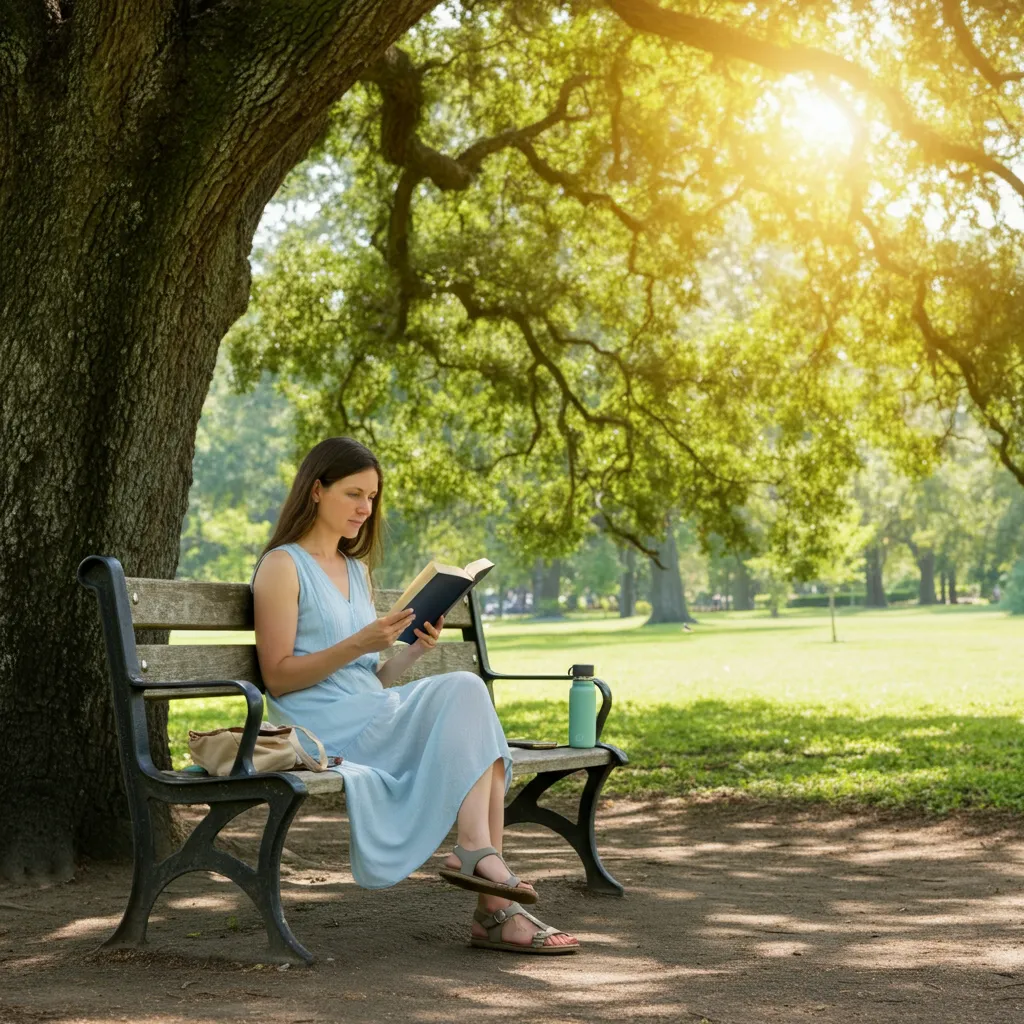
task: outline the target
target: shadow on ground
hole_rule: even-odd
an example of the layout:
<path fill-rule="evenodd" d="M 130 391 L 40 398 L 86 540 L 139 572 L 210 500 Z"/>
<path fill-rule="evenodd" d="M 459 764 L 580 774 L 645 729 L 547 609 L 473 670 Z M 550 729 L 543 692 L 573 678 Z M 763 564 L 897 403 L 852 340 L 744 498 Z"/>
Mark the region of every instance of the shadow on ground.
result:
<path fill-rule="evenodd" d="M 513 866 L 539 883 L 541 917 L 579 934 L 586 951 L 575 957 L 541 958 L 476 951 L 465 945 L 472 898 L 441 883 L 431 865 L 394 889 L 370 892 L 355 887 L 347 870 L 347 823 L 340 803 L 312 802 L 290 832 L 283 895 L 290 924 L 319 960 L 311 969 L 260 964 L 264 938 L 254 910 L 231 884 L 215 876 L 190 875 L 174 883 L 157 905 L 145 951 L 97 954 L 92 950 L 115 926 L 127 893 L 129 871 L 92 865 L 66 886 L 0 889 L 0 1022 L 286 1022 L 292 1024 L 399 1020 L 413 1022 L 709 1021 L 724 1024 L 800 1021 L 1007 1024 L 1024 1019 L 1024 829 L 999 824 L 792 811 L 750 804 L 607 803 L 599 819 L 606 865 L 628 888 L 624 900 L 587 894 L 575 856 L 559 839 L 532 826 L 510 829 L 507 849 Z M 242 855 L 255 850 L 256 815 L 233 828 L 228 844 Z"/>

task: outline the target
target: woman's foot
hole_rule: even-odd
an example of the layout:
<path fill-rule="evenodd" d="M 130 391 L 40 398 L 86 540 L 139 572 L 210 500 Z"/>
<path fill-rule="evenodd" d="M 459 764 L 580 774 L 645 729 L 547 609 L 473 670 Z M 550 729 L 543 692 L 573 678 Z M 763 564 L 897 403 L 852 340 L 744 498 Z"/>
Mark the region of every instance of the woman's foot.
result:
<path fill-rule="evenodd" d="M 482 858 L 476 865 L 474 869 L 475 874 L 497 883 L 503 883 L 509 878 L 509 868 L 499 856 L 489 855 Z M 454 852 L 449 854 L 445 860 L 445 867 L 456 870 L 461 869 L 461 861 Z M 535 890 L 531 883 L 519 880 L 518 886 L 535 892 Z M 500 901 L 507 905 L 508 901 Z"/>
<path fill-rule="evenodd" d="M 531 947 L 538 932 L 538 924 L 525 914 L 517 913 L 506 920 L 501 924 L 500 941 L 517 946 Z M 478 904 L 478 915 L 492 915 L 511 906 L 511 901 L 492 897 L 482 897 Z M 558 932 L 547 936 L 541 944 L 546 947 L 577 947 L 581 944 L 575 936 L 562 932 Z M 473 920 L 471 934 L 474 939 L 488 939 L 488 932 L 479 921 Z"/>

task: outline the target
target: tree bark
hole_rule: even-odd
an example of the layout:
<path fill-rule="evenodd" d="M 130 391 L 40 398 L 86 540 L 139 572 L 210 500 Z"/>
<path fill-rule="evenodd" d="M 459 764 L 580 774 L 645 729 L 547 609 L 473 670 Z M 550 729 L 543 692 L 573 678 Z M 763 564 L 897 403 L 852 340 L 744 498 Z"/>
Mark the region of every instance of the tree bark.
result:
<path fill-rule="evenodd" d="M 619 604 L 619 617 L 624 618 L 631 617 L 635 612 L 636 588 L 636 550 L 631 544 L 623 551 L 623 559 L 624 567 L 621 576 Z"/>
<path fill-rule="evenodd" d="M 935 586 L 935 552 L 928 549 L 919 549 L 916 559 L 920 573 L 919 590 L 919 604 L 923 606 L 935 605 L 937 601 Z"/>
<path fill-rule="evenodd" d="M 939 603 L 945 605 L 947 602 L 947 577 L 946 570 L 942 569 L 939 574 L 940 583 L 939 586 Z"/>
<path fill-rule="evenodd" d="M 0 754 L 0 875 L 17 880 L 29 873 L 68 875 L 77 855 L 113 855 L 125 849 L 126 816 L 96 605 L 75 582 L 76 564 L 90 552 L 116 555 L 129 575 L 173 577 L 190 482 L 195 432 L 220 340 L 248 303 L 250 245 L 262 210 L 288 172 L 322 131 L 328 110 L 369 62 L 434 3 L 429 0 L 323 0 L 294 7 L 269 0 L 195 5 L 159 0 L 124 18 L 116 6 L 84 0 L 71 4 L 20 4 L 17 18 L 0 2 L 0 477 L 0 727 L 6 736 Z"/>
<path fill-rule="evenodd" d="M 735 610 L 746 611 L 753 610 L 754 606 L 753 593 L 753 581 L 745 563 L 737 556 L 737 571 L 731 582 L 732 605 Z"/>
<path fill-rule="evenodd" d="M 955 565 L 950 565 L 948 572 L 948 600 L 951 605 L 958 605 L 957 577 Z"/>
<path fill-rule="evenodd" d="M 539 574 L 539 599 L 535 596 L 534 609 L 534 614 L 547 618 L 559 618 L 564 616 L 559 602 L 562 567 L 561 559 L 555 559 L 547 563 L 541 563 Z"/>
<path fill-rule="evenodd" d="M 868 608 L 883 608 L 887 606 L 887 599 L 884 588 L 883 571 L 885 558 L 884 553 L 880 545 L 870 545 L 865 552 L 865 574 L 866 594 L 865 603 Z"/>
<path fill-rule="evenodd" d="M 652 612 L 645 625 L 664 623 L 692 623 L 696 621 L 689 614 L 686 603 L 679 566 L 679 555 L 673 531 L 670 523 L 665 537 L 657 546 L 658 560 L 661 566 L 652 558 L 650 567 L 651 579 L 650 591 Z"/>

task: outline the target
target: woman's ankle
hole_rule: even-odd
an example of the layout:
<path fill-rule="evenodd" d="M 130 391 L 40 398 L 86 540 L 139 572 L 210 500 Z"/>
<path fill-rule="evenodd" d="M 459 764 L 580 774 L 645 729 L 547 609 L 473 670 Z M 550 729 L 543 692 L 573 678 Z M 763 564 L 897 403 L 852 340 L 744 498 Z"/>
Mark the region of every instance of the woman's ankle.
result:
<path fill-rule="evenodd" d="M 506 908 L 511 905 L 511 901 L 504 898 L 486 894 L 480 894 L 478 897 L 478 908 L 487 914 L 491 914 L 498 910 Z"/>
<path fill-rule="evenodd" d="M 459 834 L 457 837 L 457 843 L 463 850 L 472 851 L 491 846 L 490 837 L 486 834 L 478 836 L 469 834 L 465 835 Z"/>

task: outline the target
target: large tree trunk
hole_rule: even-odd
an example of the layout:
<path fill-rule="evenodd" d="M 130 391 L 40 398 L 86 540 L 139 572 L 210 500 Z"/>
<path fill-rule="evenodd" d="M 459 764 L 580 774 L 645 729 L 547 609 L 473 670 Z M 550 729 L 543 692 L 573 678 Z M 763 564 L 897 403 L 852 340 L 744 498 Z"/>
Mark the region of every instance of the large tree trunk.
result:
<path fill-rule="evenodd" d="M 753 584 L 754 582 L 744 562 L 737 557 L 738 569 L 731 582 L 732 601 L 734 610 L 748 611 L 754 608 Z"/>
<path fill-rule="evenodd" d="M 559 618 L 564 616 L 559 602 L 562 565 L 560 558 L 547 563 L 541 563 L 539 571 L 535 570 L 539 585 L 539 590 L 535 591 L 534 614 L 547 618 Z"/>
<path fill-rule="evenodd" d="M 958 605 L 957 577 L 955 565 L 950 565 L 948 572 L 948 598 L 950 605 Z"/>
<path fill-rule="evenodd" d="M 691 623 L 697 621 L 689 615 L 686 603 L 679 566 L 679 553 L 670 523 L 665 537 L 657 546 L 658 561 L 663 568 L 659 566 L 655 560 L 651 559 L 650 569 L 651 579 L 650 591 L 652 612 L 645 625 L 664 623 Z"/>
<path fill-rule="evenodd" d="M 883 608 L 887 606 L 887 598 L 885 593 L 883 577 L 884 560 L 884 552 L 880 545 L 875 544 L 868 547 L 865 552 L 865 561 L 866 607 L 873 608 Z"/>
<path fill-rule="evenodd" d="M 935 552 L 929 549 L 919 549 L 916 559 L 920 573 L 919 590 L 919 605 L 935 605 L 937 601 L 935 586 Z"/>
<path fill-rule="evenodd" d="M 636 590 L 636 550 L 631 544 L 623 551 L 623 560 L 624 566 L 621 576 L 619 600 L 619 616 L 623 618 L 631 617 L 635 612 Z"/>
<path fill-rule="evenodd" d="M 95 604 L 75 582 L 75 566 L 89 552 L 115 555 L 130 575 L 173 576 L 190 481 L 195 431 L 222 335 L 246 307 L 249 283 L 248 254 L 261 211 L 288 172 L 323 129 L 327 110 L 363 68 L 433 3 L 428 0 L 325 0 L 294 6 L 260 0 L 242 5 L 152 2 L 123 17 L 114 3 L 34 4 L 0 0 L 0 524 L 0 799 L 0 875 L 68 874 L 77 854 L 108 855 L 124 848 L 126 813 Z"/>

